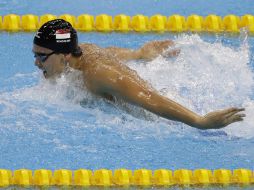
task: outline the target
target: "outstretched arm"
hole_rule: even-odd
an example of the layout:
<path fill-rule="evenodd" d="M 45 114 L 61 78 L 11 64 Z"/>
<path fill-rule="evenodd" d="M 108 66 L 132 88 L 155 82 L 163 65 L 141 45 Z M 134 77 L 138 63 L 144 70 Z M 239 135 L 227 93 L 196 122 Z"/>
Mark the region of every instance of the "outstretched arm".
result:
<path fill-rule="evenodd" d="M 151 60 L 160 55 L 167 57 L 171 57 L 176 56 L 179 54 L 180 50 L 178 49 L 173 49 L 166 52 L 165 50 L 167 50 L 170 46 L 174 46 L 174 42 L 170 40 L 165 40 L 161 41 L 152 41 L 144 44 L 140 49 L 134 50 L 126 48 L 112 47 L 104 48 L 114 54 L 117 58 L 123 61 L 136 60 L 138 59 Z"/>
<path fill-rule="evenodd" d="M 224 127 L 234 122 L 241 121 L 243 120 L 244 114 L 238 114 L 245 109 L 233 108 L 227 109 L 220 111 L 212 112 L 204 116 L 201 116 L 195 113 L 181 105 L 161 95 L 155 90 L 150 87 L 145 81 L 138 76 L 136 72 L 123 65 L 117 64 L 111 64 L 113 66 L 103 65 L 99 68 L 94 76 L 93 82 L 97 88 L 97 92 L 102 93 L 107 93 L 122 98 L 131 103 L 139 106 L 167 119 L 178 121 L 182 122 L 193 127 L 201 129 L 216 129 Z"/>

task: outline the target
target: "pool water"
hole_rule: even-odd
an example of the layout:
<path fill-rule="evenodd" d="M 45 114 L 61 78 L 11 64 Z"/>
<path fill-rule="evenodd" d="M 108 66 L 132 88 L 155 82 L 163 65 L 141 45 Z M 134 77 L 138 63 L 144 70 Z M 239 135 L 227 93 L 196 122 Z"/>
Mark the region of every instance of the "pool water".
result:
<path fill-rule="evenodd" d="M 233 169 L 240 168 L 254 169 L 254 120 L 252 116 L 254 112 L 253 66 L 254 38 L 243 31 L 238 35 L 223 34 L 219 35 L 186 33 L 182 34 L 173 34 L 169 33 L 159 34 L 151 33 L 143 34 L 129 33 L 125 34 L 117 33 L 79 33 L 80 42 L 95 43 L 103 47 L 110 46 L 116 46 L 132 48 L 138 48 L 149 40 L 171 39 L 175 41 L 177 47 L 181 49 L 180 55 L 175 58 L 165 58 L 159 57 L 150 62 L 134 61 L 126 63 L 162 94 L 200 114 L 215 110 L 233 106 L 246 107 L 246 119 L 242 122 L 233 124 L 223 129 L 202 131 L 177 122 L 168 121 L 144 110 L 119 100 L 114 104 L 94 96 L 85 89 L 81 89 L 82 83 L 78 79 L 81 73 L 74 71 L 63 75 L 54 83 L 45 80 L 42 74 L 34 65 L 34 58 L 31 50 L 34 33 L 0 33 L 0 168 L 7 168 L 13 170 L 21 168 L 37 169 L 42 168 L 52 169 L 65 168 L 74 170 L 80 168 L 94 169 L 105 168 L 111 169 L 122 168 L 135 169 L 144 168 L 151 169 L 166 168 L 174 170 L 181 168 L 193 169 L 202 168 L 214 169 L 221 168 Z M 39 15 L 49 13 L 57 15 L 67 13 L 77 15 L 87 13 L 94 15 L 102 13 L 113 15 L 124 13 L 130 15 L 141 13 L 149 16 L 156 13 L 167 15 L 177 13 L 187 16 L 193 13 L 205 15 L 214 13 L 223 16 L 227 14 L 253 14 L 253 1 L 211 1 L 196 1 L 195 6 L 191 6 L 194 1 L 172 1 L 147 0 L 142 2 L 137 0 L 130 2 L 118 0 L 105 1 L 97 0 L 96 5 L 88 1 L 69 1 L 65 0 L 52 3 L 48 0 L 42 3 L 37 0 L 30 2 L 26 0 L 2 0 L 0 4 L 0 15 L 15 13 L 20 15 L 30 13 Z"/>

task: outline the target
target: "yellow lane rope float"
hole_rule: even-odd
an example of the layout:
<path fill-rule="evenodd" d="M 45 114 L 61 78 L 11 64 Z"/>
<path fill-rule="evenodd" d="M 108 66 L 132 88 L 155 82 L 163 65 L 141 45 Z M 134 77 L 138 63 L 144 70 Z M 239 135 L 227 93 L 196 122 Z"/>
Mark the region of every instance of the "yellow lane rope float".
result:
<path fill-rule="evenodd" d="M 213 171 L 206 169 L 197 169 L 193 171 L 186 169 L 179 169 L 174 171 L 166 169 L 151 170 L 145 169 L 132 170 L 124 169 L 117 169 L 113 171 L 106 169 L 100 169 L 93 171 L 85 169 L 79 169 L 74 171 L 65 169 L 61 169 L 53 171 L 44 169 L 39 169 L 34 171 L 27 169 L 21 169 L 13 171 L 4 169 L 0 169 L 0 187 L 5 187 L 14 185 L 17 186 L 52 186 L 50 185 L 59 186 L 172 186 L 176 185 L 181 186 L 198 186 L 221 185 L 225 186 L 232 185 L 250 185 L 254 183 L 254 176 L 252 170 L 240 168 L 232 171 L 227 169 L 217 169 Z"/>
<path fill-rule="evenodd" d="M 223 17 L 212 14 L 205 17 L 194 14 L 187 17 L 175 14 L 167 17 L 163 15 L 157 14 L 150 17 L 141 14 L 135 15 L 131 17 L 127 15 L 120 14 L 113 17 L 106 14 L 101 14 L 94 17 L 94 16 L 88 14 L 84 14 L 77 16 L 65 14 L 59 16 L 48 14 L 39 16 L 30 14 L 23 15 L 9 14 L 4 16 L 0 16 L 0 31 L 10 31 L 14 32 L 21 31 L 35 31 L 46 22 L 58 18 L 64 19 L 72 24 L 77 30 L 87 32 L 91 31 L 106 32 L 116 31 L 117 32 L 127 32 L 131 31 L 140 32 L 188 32 L 186 31 L 195 32 L 229 32 L 238 33 L 243 27 L 251 33 L 254 33 L 254 16 L 247 14 L 242 16 L 232 15 L 227 15 Z"/>

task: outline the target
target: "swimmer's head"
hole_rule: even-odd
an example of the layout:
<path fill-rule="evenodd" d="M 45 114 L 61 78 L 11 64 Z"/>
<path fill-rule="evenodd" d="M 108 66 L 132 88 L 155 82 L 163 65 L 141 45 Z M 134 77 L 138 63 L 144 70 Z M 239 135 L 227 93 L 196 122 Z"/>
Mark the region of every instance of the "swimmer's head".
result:
<path fill-rule="evenodd" d="M 75 57 L 79 57 L 82 55 L 82 51 L 78 44 L 78 40 L 77 33 L 70 23 L 65 21 L 61 19 L 57 19 L 48 22 L 41 26 L 41 27 L 37 32 L 34 38 L 33 50 L 35 57 L 35 65 L 39 67 L 43 72 L 45 78 L 50 78 L 55 76 L 63 72 L 66 65 L 66 63 L 71 56 Z"/>
<path fill-rule="evenodd" d="M 50 21 L 41 26 L 39 30 L 37 32 L 34 38 L 34 44 L 51 50 L 57 53 L 69 54 L 70 53 L 74 56 L 78 57 L 82 55 L 82 51 L 80 47 L 78 45 L 78 39 L 76 30 L 74 29 L 70 23 L 62 19 L 57 19 Z"/>

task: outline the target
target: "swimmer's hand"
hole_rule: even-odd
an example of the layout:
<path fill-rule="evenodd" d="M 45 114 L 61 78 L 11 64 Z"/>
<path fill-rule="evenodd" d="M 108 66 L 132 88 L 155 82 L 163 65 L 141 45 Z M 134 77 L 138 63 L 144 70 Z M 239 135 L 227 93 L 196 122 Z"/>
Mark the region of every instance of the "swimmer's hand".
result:
<path fill-rule="evenodd" d="M 245 114 L 239 113 L 240 112 L 246 110 L 243 108 L 230 108 L 224 110 L 211 112 L 206 115 L 202 117 L 198 123 L 199 123 L 197 128 L 205 130 L 208 129 L 217 129 L 222 128 L 232 123 L 236 122 L 243 121 L 243 117 L 245 117 Z"/>
<path fill-rule="evenodd" d="M 147 43 L 142 47 L 138 50 L 140 54 L 140 58 L 143 59 L 147 60 L 151 60 L 155 58 L 160 55 L 165 56 L 163 57 L 168 57 L 177 56 L 180 52 L 180 50 L 179 49 L 175 49 L 167 51 L 166 51 L 170 46 L 174 46 L 174 42 L 170 40 L 166 40 L 162 41 L 152 41 Z"/>

